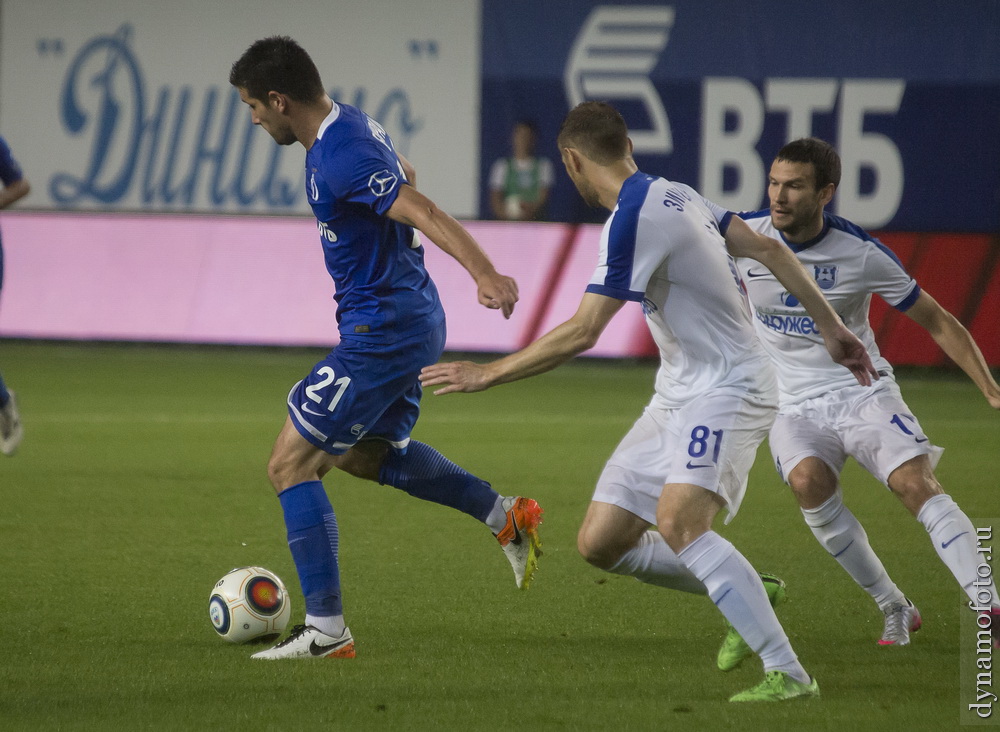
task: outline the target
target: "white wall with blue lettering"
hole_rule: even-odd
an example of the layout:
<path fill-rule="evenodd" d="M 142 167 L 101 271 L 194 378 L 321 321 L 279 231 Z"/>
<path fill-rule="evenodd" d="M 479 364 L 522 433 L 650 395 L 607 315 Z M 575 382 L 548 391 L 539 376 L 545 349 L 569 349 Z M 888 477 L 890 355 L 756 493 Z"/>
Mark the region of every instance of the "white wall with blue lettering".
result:
<path fill-rule="evenodd" d="M 362 106 L 388 130 L 397 148 L 417 166 L 420 187 L 453 216 L 474 216 L 478 205 L 480 64 L 480 3 L 476 0 L 367 0 L 362 4 L 346 0 L 300 0 L 290 5 L 258 0 L 139 2 L 108 0 L 3 0 L 0 4 L 0 127 L 33 184 L 31 208 L 52 209 L 291 214 L 309 212 L 303 191 L 302 146 L 278 147 L 265 132 L 250 125 L 249 113 L 227 81 L 231 65 L 255 39 L 276 34 L 292 35 L 312 55 L 332 96 L 339 101 Z"/>

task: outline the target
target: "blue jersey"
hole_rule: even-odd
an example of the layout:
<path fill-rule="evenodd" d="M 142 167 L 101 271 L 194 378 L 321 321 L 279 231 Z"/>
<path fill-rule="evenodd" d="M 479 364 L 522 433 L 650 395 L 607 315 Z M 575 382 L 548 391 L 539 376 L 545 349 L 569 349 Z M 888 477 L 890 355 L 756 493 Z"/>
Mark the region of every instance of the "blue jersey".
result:
<path fill-rule="evenodd" d="M 0 179 L 6 187 L 12 183 L 16 183 L 24 177 L 24 173 L 21 172 L 21 167 L 14 158 L 10 151 L 10 147 L 5 139 L 0 136 Z"/>
<path fill-rule="evenodd" d="M 0 137 L 0 181 L 5 187 L 23 179 L 23 174 L 20 167 L 13 157 L 10 149 L 3 137 Z M 3 254 L 2 245 L 0 245 L 0 287 L 2 287 L 3 281 Z"/>
<path fill-rule="evenodd" d="M 307 197 L 317 220 L 327 269 L 334 281 L 340 337 L 387 344 L 431 331 L 444 323 L 444 314 L 436 288 L 425 267 L 422 247 L 414 229 L 385 216 L 406 180 L 399 160 L 385 130 L 364 112 L 352 106 L 334 103 L 332 110 L 319 129 L 317 139 L 307 153 L 305 163 Z"/>
<path fill-rule="evenodd" d="M 23 174 L 20 167 L 13 157 L 10 149 L 3 137 L 0 137 L 0 181 L 5 187 L 23 179 Z"/>

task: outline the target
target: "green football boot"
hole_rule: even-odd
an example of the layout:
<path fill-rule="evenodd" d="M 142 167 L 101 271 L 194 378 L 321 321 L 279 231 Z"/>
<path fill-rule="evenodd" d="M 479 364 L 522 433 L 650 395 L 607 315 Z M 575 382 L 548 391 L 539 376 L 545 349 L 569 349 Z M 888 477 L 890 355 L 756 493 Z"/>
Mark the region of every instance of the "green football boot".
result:
<path fill-rule="evenodd" d="M 791 677 L 787 672 L 777 671 L 771 671 L 766 674 L 764 680 L 750 689 L 730 697 L 730 702 L 770 702 L 790 700 L 804 700 L 812 698 L 819 698 L 820 693 L 817 681 L 811 677 L 809 683 L 802 683 Z"/>
<path fill-rule="evenodd" d="M 719 669 L 725 672 L 735 669 L 747 658 L 754 654 L 752 650 L 731 624 L 727 620 L 728 632 L 717 654 L 717 664 Z M 786 599 L 785 583 L 779 578 L 767 573 L 760 573 L 761 580 L 768 596 L 772 609 Z"/>

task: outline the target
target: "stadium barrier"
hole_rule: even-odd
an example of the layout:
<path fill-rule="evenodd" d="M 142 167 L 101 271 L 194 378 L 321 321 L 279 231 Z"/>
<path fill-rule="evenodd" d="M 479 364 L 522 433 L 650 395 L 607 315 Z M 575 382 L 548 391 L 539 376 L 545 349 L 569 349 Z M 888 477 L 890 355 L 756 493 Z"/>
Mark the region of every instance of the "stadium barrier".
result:
<path fill-rule="evenodd" d="M 303 217 L 229 217 L 192 215 L 43 213 L 7 211 L 1 220 L 7 264 L 0 320 L 0 337 L 304 346 L 332 346 L 337 342 L 331 282 L 323 266 L 313 220 Z M 449 320 L 448 349 L 455 351 L 507 352 L 518 349 L 572 315 L 596 264 L 600 226 L 472 221 L 465 224 L 502 271 L 518 280 L 521 299 L 510 321 L 478 305 L 474 284 L 459 264 L 432 245 L 426 247 L 427 264 L 438 286 Z M 970 328 L 991 365 L 1000 365 L 1000 238 L 990 235 L 886 233 L 880 236 L 927 291 Z M 925 331 L 875 297 L 872 304 L 872 321 L 883 353 L 895 364 L 942 365 L 948 360 Z M 657 354 L 638 306 L 629 305 L 619 313 L 589 355 L 611 357 L 649 357 Z"/>

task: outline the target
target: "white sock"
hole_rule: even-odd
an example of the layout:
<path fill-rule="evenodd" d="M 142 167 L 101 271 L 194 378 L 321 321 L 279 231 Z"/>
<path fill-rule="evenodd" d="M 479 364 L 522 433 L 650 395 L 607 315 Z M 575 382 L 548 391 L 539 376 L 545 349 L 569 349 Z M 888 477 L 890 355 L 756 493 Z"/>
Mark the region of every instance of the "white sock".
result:
<path fill-rule="evenodd" d="M 498 496 L 492 509 L 485 521 L 486 525 L 490 528 L 493 533 L 496 534 L 503 530 L 506 524 L 507 518 L 506 512 L 503 508 L 503 496 Z"/>
<path fill-rule="evenodd" d="M 325 616 L 315 616 L 307 614 L 305 620 L 305 624 L 312 626 L 329 636 L 339 638 L 343 633 L 346 626 L 343 615 Z"/>
<path fill-rule="evenodd" d="M 860 587 L 871 595 L 881 610 L 886 611 L 892 604 L 905 603 L 905 597 L 888 575 L 883 565 L 870 546 L 866 532 L 851 511 L 843 503 L 839 487 L 832 497 L 814 509 L 801 509 L 805 521 L 818 541 L 841 565 Z"/>
<path fill-rule="evenodd" d="M 616 565 L 608 570 L 614 574 L 632 576 L 644 583 L 701 595 L 708 594 L 704 584 L 694 576 L 657 531 L 652 530 L 644 533 L 636 545 L 622 556 Z"/>
<path fill-rule="evenodd" d="M 728 541 L 713 531 L 707 531 L 679 553 L 680 558 L 696 577 L 704 583 L 712 600 L 730 623 L 747 643 L 761 658 L 765 671 L 784 671 L 800 682 L 807 683 L 811 679 L 799 662 L 771 606 L 759 575 L 741 553 Z"/>
<path fill-rule="evenodd" d="M 958 581 L 960 585 L 972 601 L 978 604 L 976 595 L 981 589 L 984 593 L 988 590 L 993 598 L 997 597 L 996 585 L 991 581 L 988 587 L 974 584 L 982 581 L 977 571 L 981 561 L 978 551 L 976 530 L 971 521 L 948 494 L 940 494 L 928 499 L 921 508 L 917 516 L 928 532 L 937 553 Z"/>

